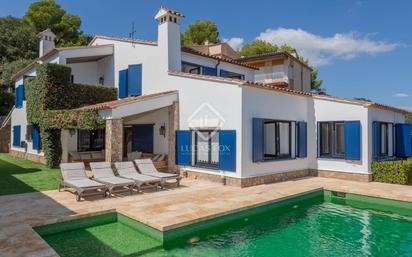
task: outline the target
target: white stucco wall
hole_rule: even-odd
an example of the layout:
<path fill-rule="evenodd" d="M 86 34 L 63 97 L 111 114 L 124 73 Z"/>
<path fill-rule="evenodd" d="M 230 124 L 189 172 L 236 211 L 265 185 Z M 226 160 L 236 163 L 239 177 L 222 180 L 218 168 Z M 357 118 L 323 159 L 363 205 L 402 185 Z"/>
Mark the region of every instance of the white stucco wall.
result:
<path fill-rule="evenodd" d="M 26 141 L 27 125 L 28 125 L 26 111 L 26 100 L 23 101 L 23 106 L 20 108 L 15 108 L 11 116 L 11 149 L 13 150 L 20 151 L 24 152 L 26 150 L 24 148 L 18 147 L 13 146 L 13 126 L 20 125 L 21 127 L 21 133 L 20 137 L 21 141 Z M 27 152 L 30 153 L 34 154 L 38 154 L 38 151 L 32 149 L 32 141 L 28 141 L 27 144 Z M 15 85 L 15 89 L 18 86 L 23 84 L 23 75 L 16 80 Z M 30 76 L 35 76 L 36 74 L 35 70 L 33 69 L 25 73 L 25 75 Z"/>
<path fill-rule="evenodd" d="M 196 126 L 199 116 L 204 117 L 206 112 L 209 120 L 220 117 L 224 118 L 218 128 L 225 130 L 236 130 L 237 155 L 236 158 L 236 172 L 225 172 L 226 176 L 241 177 L 241 164 L 242 166 L 241 155 L 242 144 L 241 137 L 242 133 L 241 114 L 241 88 L 237 86 L 219 82 L 190 78 L 184 78 L 172 75 L 167 77 L 161 85 L 160 91 L 179 90 L 179 130 L 186 130 L 191 129 L 191 123 Z M 214 174 L 221 172 L 219 171 L 197 168 L 190 169 Z M 213 124 L 208 127 L 216 125 Z M 197 127 L 201 128 L 202 126 Z"/>
<path fill-rule="evenodd" d="M 250 177 L 268 174 L 272 174 L 282 172 L 308 169 L 315 154 L 315 150 L 313 137 L 310 136 L 314 134 L 314 128 L 312 125 L 314 121 L 314 117 L 313 102 L 311 97 L 291 95 L 272 91 L 243 87 L 242 92 L 242 177 Z M 253 123 L 252 122 L 253 118 L 260 118 L 277 120 L 296 121 L 306 121 L 308 124 L 308 158 L 299 158 L 284 160 L 269 161 L 257 163 L 252 162 Z M 295 136 L 294 129 L 292 129 L 292 155 L 295 151 Z"/>
<path fill-rule="evenodd" d="M 369 142 L 369 132 L 368 109 L 361 105 L 348 103 L 344 103 L 328 100 L 315 99 L 314 102 L 316 122 L 315 127 L 318 122 L 327 121 L 352 121 L 359 120 L 361 123 L 361 161 L 351 161 L 339 159 L 335 159 L 317 158 L 314 168 L 322 170 L 327 170 L 360 173 L 369 173 L 369 161 L 370 157 Z"/>
<path fill-rule="evenodd" d="M 159 76 L 161 76 L 159 69 L 160 63 L 162 59 L 156 45 L 142 44 L 137 43 L 133 44 L 129 42 L 117 41 L 101 38 L 95 39 L 94 45 L 114 44 L 114 49 L 113 66 L 114 68 L 112 81 L 115 87 L 118 88 L 119 79 L 118 76 L 120 70 L 127 69 L 128 65 L 137 64 L 142 64 L 142 88 L 143 94 L 147 94 L 146 92 L 151 90 L 148 87 L 156 86 L 159 82 Z M 166 72 L 162 75 L 166 77 Z"/>
<path fill-rule="evenodd" d="M 71 69 L 71 74 L 73 75 L 74 83 L 97 85 L 98 83 L 98 72 L 97 74 L 98 67 L 97 62 L 82 62 L 84 63 L 79 63 L 67 64 Z"/>

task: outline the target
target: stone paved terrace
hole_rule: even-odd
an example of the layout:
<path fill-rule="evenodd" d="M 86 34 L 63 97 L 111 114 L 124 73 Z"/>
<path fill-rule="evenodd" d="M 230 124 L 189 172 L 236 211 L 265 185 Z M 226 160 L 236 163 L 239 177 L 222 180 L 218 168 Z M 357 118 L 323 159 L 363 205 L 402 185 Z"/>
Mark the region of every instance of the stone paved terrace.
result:
<path fill-rule="evenodd" d="M 216 216 L 236 210 L 270 202 L 309 191 L 322 188 L 332 190 L 412 202 L 412 186 L 406 186 L 376 183 L 367 183 L 316 177 L 245 188 L 225 186 L 204 181 L 183 179 L 181 188 L 172 188 L 162 191 L 149 191 L 143 194 L 127 195 L 104 199 L 76 202 L 73 194 L 66 192 L 48 191 L 44 192 L 5 196 L 0 197 L 0 256 L 16 257 L 31 256 L 42 257 L 59 256 L 32 230 L 32 226 L 42 225 L 56 222 L 115 210 L 135 219 L 161 230 L 165 230 L 210 217 Z"/>

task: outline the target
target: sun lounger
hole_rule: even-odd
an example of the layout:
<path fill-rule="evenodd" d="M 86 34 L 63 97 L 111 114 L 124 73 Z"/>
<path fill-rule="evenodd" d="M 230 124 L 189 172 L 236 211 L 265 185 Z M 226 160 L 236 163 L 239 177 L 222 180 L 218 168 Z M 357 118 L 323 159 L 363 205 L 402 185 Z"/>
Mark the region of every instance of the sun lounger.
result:
<path fill-rule="evenodd" d="M 167 180 L 172 180 L 176 179 L 176 185 L 179 186 L 180 184 L 180 180 L 183 178 L 178 175 L 178 174 L 162 172 L 159 172 L 154 165 L 151 159 L 136 159 L 138 160 L 134 160 L 139 172 L 144 175 L 146 175 L 154 177 L 161 179 L 162 183 L 162 187 L 164 185 Z"/>
<path fill-rule="evenodd" d="M 128 190 L 132 193 L 134 188 L 135 184 L 134 180 L 127 179 L 119 177 L 114 175 L 110 162 L 91 162 L 90 165 L 93 175 L 93 180 L 106 185 L 109 191 L 109 197 L 112 193 L 119 192 Z"/>
<path fill-rule="evenodd" d="M 149 186 L 153 186 L 157 188 L 161 183 L 161 179 L 151 176 L 149 176 L 138 173 L 133 163 L 134 162 L 129 161 L 127 162 L 116 162 L 115 165 L 116 170 L 120 177 L 128 179 L 134 180 L 137 187 L 140 192 L 141 187 L 146 185 Z"/>
<path fill-rule="evenodd" d="M 106 185 L 90 179 L 85 172 L 85 168 L 84 163 L 64 163 L 60 164 L 62 178 L 59 182 L 59 192 L 61 189 L 70 188 L 74 189 L 76 194 L 76 200 L 80 201 L 81 197 L 88 195 L 92 195 L 103 194 L 105 197 L 107 189 Z"/>

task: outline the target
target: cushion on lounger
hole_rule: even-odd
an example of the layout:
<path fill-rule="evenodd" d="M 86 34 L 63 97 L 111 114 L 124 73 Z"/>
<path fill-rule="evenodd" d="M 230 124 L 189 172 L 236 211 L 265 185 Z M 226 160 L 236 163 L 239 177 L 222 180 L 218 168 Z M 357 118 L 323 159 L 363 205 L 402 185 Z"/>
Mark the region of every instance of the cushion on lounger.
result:
<path fill-rule="evenodd" d="M 88 178 L 85 172 L 85 168 L 84 163 L 80 162 L 78 163 L 64 163 L 60 164 L 61 171 L 63 179 L 66 180 L 77 179 L 81 179 Z"/>
<path fill-rule="evenodd" d="M 107 162 L 91 162 L 90 165 L 93 175 L 96 178 L 107 178 L 114 177 L 113 171 L 111 167 L 111 163 Z"/>

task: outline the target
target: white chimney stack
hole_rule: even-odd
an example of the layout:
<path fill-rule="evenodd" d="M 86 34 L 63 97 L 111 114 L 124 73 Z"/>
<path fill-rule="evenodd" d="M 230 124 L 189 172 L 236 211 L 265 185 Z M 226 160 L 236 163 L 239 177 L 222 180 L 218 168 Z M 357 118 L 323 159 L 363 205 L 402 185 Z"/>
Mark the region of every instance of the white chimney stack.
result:
<path fill-rule="evenodd" d="M 37 34 L 37 36 L 40 40 L 39 49 L 39 57 L 41 57 L 43 56 L 55 48 L 55 42 L 56 36 L 49 28 Z"/>
<path fill-rule="evenodd" d="M 181 52 L 180 29 L 180 21 L 184 16 L 184 15 L 176 11 L 169 9 L 165 7 L 161 7 L 155 17 L 159 24 L 158 27 L 158 45 L 161 55 L 162 63 L 163 61 L 167 64 L 165 68 L 166 70 L 177 71 L 181 71 Z"/>

